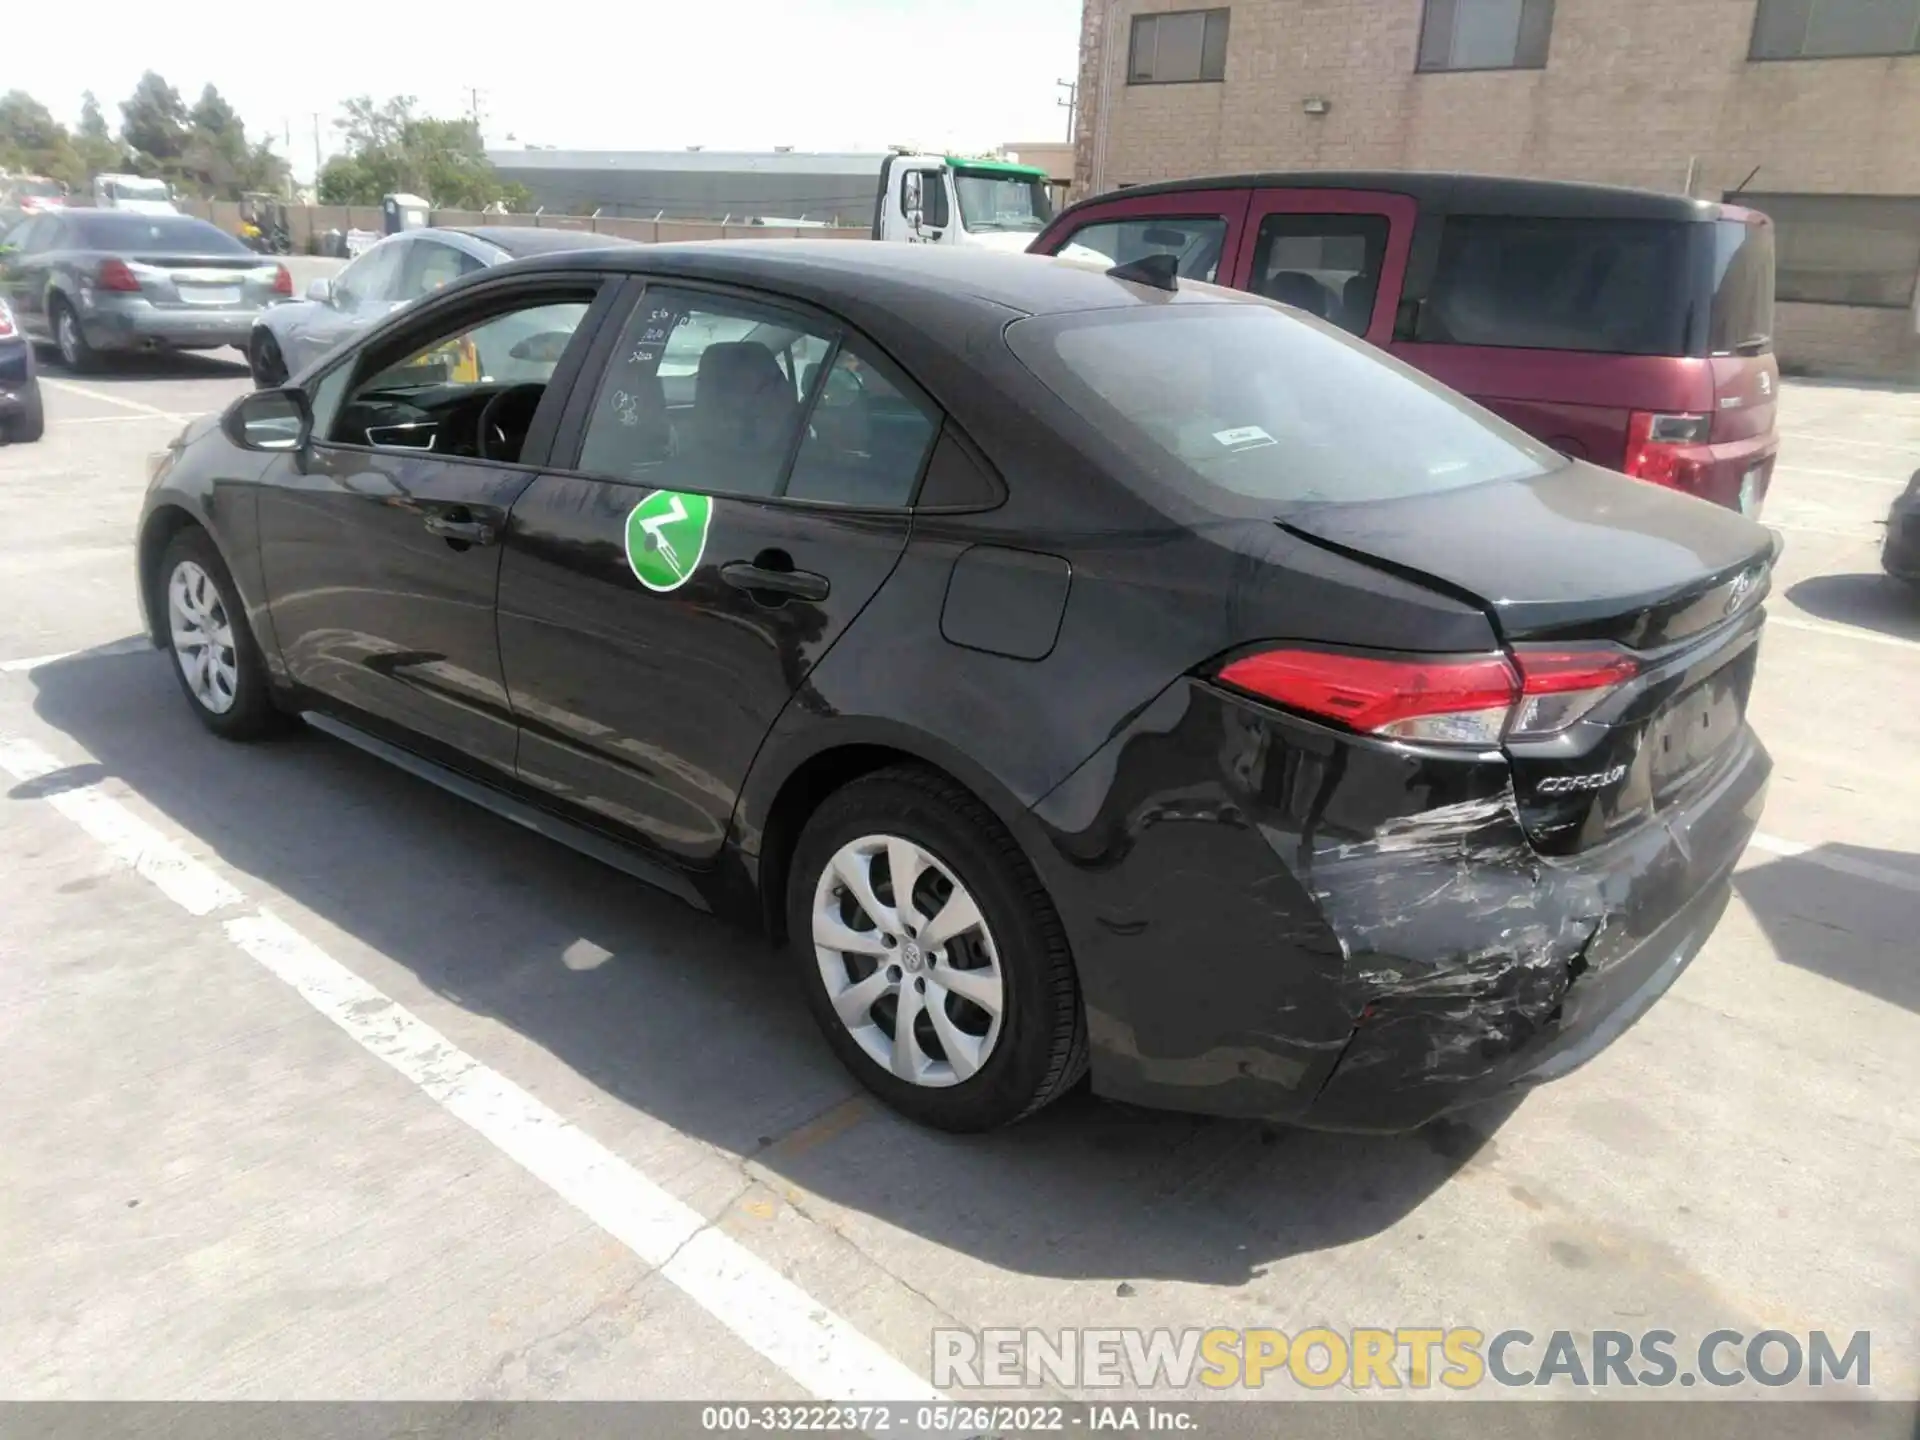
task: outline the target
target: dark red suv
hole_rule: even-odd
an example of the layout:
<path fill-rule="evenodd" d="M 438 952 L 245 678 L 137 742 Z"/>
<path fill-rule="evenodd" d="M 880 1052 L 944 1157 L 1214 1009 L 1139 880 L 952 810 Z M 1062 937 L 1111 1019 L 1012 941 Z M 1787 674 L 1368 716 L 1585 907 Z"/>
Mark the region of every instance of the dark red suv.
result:
<path fill-rule="evenodd" d="M 1614 187 L 1469 175 L 1328 172 L 1211 178 L 1136 187 L 1081 202 L 1058 215 L 1030 249 L 1114 263 L 1171 254 L 1184 278 L 1224 284 L 1283 301 L 1382 347 L 1567 453 L 1755 515 L 1765 498 L 1777 449 L 1773 235 L 1766 216 L 1735 206 Z"/>

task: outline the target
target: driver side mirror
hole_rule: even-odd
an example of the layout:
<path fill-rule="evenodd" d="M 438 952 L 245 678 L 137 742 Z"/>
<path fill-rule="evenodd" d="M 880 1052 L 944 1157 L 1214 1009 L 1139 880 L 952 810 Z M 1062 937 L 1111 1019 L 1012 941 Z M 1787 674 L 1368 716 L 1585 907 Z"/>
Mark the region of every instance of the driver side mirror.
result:
<path fill-rule="evenodd" d="M 902 207 L 908 226 L 918 230 L 922 222 L 923 208 L 923 191 L 922 172 L 912 171 L 903 178 Z"/>
<path fill-rule="evenodd" d="M 281 389 L 258 391 L 244 397 L 228 409 L 222 420 L 223 431 L 235 445 L 251 451 L 288 453 L 303 450 L 311 437 L 312 415 L 309 398 L 296 386 Z"/>
<path fill-rule="evenodd" d="M 306 296 L 308 301 L 329 305 L 333 305 L 335 298 L 335 285 L 333 279 L 328 277 L 320 277 L 311 281 L 307 289 Z"/>

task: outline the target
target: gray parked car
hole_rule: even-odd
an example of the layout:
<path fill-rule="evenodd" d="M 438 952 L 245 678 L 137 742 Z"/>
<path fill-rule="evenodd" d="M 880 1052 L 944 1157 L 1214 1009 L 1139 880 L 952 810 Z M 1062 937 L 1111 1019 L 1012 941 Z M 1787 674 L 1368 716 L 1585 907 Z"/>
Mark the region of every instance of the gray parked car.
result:
<path fill-rule="evenodd" d="M 284 266 L 249 251 L 238 239 L 194 217 L 71 208 L 34 215 L 8 233 L 0 250 L 0 283 L 22 329 L 32 338 L 54 343 L 67 367 L 80 372 L 96 367 L 105 352 L 211 349 L 229 345 L 244 348 L 256 317 L 276 300 L 292 296 L 291 278 Z"/>
<path fill-rule="evenodd" d="M 246 348 L 256 387 L 278 387 L 327 351 L 403 305 L 427 295 L 465 274 L 523 257 L 564 249 L 599 248 L 633 243 L 615 237 L 575 231 L 514 226 L 461 229 L 429 227 L 388 236 L 360 255 L 332 278 L 311 281 L 305 301 L 275 306 L 259 315 Z"/>

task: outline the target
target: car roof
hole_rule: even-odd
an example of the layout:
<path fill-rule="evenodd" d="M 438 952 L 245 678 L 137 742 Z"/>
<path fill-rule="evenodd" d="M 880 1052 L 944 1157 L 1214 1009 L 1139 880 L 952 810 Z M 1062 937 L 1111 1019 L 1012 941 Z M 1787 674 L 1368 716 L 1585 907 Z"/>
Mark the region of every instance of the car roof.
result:
<path fill-rule="evenodd" d="M 571 250 L 602 249 L 636 243 L 623 237 L 566 229 L 511 225 L 487 226 L 432 227 L 443 232 L 466 236 L 491 245 L 516 258 L 520 258 Z"/>
<path fill-rule="evenodd" d="M 1064 217 L 1093 204 L 1217 189 L 1353 189 L 1402 194 L 1414 199 L 1423 210 L 1477 214 L 1493 213 L 1574 218 L 1648 219 L 1690 221 L 1715 219 L 1725 211 L 1719 203 L 1636 188 L 1577 182 L 1457 172 L 1397 171 L 1307 171 L 1303 172 L 1268 172 L 1202 177 L 1130 186 L 1083 199 L 1059 213 Z"/>
<path fill-rule="evenodd" d="M 1169 303 L 1259 303 L 1240 293 L 1182 280 L 1174 293 L 1114 278 L 1101 265 L 1023 253 L 852 240 L 767 239 L 636 245 L 594 257 L 550 257 L 549 263 L 573 268 L 598 267 L 748 286 L 763 285 L 839 310 L 942 308 L 965 297 L 1028 315 Z"/>

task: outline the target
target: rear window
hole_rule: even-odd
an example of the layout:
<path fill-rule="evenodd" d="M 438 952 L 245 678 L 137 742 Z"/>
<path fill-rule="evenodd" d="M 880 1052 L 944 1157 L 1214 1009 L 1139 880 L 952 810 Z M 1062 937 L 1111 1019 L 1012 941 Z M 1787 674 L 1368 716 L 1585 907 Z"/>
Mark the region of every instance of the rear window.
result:
<path fill-rule="evenodd" d="M 1637 355 L 1682 355 L 1688 353 L 1688 226 L 1685 222 L 1492 216 L 1451 216 L 1445 223 L 1434 278 L 1419 317 L 1416 339 L 1431 343 Z"/>
<path fill-rule="evenodd" d="M 1100 434 L 1133 454 L 1155 475 L 1218 512 L 1269 516 L 1293 506 L 1393 499 L 1543 473 L 1566 462 L 1555 453 L 1431 379 L 1323 323 L 1302 319 L 1260 302 L 1160 306 L 1029 318 L 1009 327 L 1008 342 L 1023 365 Z"/>
<path fill-rule="evenodd" d="M 129 213 L 104 211 L 91 214 L 69 212 L 68 221 L 75 248 L 127 251 L 149 251 L 206 254 L 251 254 L 239 240 L 200 219 L 184 216 L 146 216 Z"/>
<path fill-rule="evenodd" d="M 1765 353 L 1771 349 L 1774 316 L 1775 264 L 1771 226 L 1724 220 L 1715 222 L 1713 289 L 1708 338 L 1710 353 L 1717 355 Z"/>

